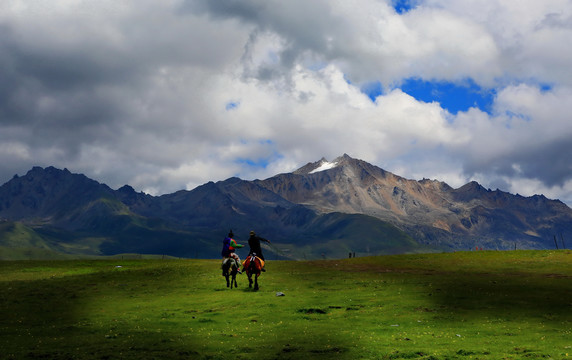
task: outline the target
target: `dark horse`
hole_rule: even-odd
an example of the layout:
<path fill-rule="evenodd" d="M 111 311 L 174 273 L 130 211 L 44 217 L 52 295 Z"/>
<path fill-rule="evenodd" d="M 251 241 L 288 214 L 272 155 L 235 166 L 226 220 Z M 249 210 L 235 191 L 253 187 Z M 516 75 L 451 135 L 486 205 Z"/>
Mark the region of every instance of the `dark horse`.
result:
<path fill-rule="evenodd" d="M 251 276 L 255 275 L 254 284 L 254 290 L 259 290 L 258 281 L 258 277 L 260 276 L 262 267 L 262 263 L 260 258 L 256 257 L 256 254 L 250 254 L 244 262 L 244 268 L 248 277 L 249 283 L 249 287 L 252 287 L 253 281 Z"/>
<path fill-rule="evenodd" d="M 239 265 L 235 259 L 231 258 L 225 258 L 222 267 L 223 273 L 226 279 L 227 287 L 233 288 L 233 283 L 235 288 L 236 287 L 237 287 L 236 275 L 239 268 Z M 230 277 L 230 282 L 229 280 Z"/>

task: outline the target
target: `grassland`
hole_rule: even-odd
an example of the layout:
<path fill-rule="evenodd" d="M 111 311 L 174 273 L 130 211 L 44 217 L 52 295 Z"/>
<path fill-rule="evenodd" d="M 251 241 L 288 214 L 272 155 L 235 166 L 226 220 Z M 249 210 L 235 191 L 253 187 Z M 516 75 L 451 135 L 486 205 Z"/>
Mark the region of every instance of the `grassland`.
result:
<path fill-rule="evenodd" d="M 227 289 L 217 260 L 126 260 L 0 261 L 0 359 L 385 359 L 566 359 L 572 357 L 572 251 L 555 251 L 491 251 L 404 255 L 304 262 L 270 261 L 260 280 L 259 292 L 248 290 L 246 276 L 239 275 L 239 289 Z"/>

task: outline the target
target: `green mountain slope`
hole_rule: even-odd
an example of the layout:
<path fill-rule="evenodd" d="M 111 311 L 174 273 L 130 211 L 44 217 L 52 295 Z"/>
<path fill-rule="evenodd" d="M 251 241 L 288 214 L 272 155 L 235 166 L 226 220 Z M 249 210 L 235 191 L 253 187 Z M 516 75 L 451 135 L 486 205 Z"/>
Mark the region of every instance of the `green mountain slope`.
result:
<path fill-rule="evenodd" d="M 6 221 L 0 221 L 0 260 L 44 259 L 59 258 L 65 257 L 57 246 L 54 246 L 41 235 L 37 233 L 32 229 L 18 222 Z"/>

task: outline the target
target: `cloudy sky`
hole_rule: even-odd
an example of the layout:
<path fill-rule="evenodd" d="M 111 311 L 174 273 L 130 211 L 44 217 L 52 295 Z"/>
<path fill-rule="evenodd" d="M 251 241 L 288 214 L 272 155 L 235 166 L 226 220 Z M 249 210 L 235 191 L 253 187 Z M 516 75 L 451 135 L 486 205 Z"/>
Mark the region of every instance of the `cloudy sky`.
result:
<path fill-rule="evenodd" d="M 330 160 L 345 153 L 411 179 L 436 178 L 456 188 L 474 179 L 486 187 L 526 195 L 541 194 L 572 203 L 572 0 L 361 0 L 351 1 L 339 0 L 97 0 L 1 0 L 0 5 L 0 184 L 25 173 L 33 166 L 66 168 L 117 188 L 128 183 L 138 191 L 159 195 L 235 176 L 252 181 L 292 170 L 324 157 Z"/>

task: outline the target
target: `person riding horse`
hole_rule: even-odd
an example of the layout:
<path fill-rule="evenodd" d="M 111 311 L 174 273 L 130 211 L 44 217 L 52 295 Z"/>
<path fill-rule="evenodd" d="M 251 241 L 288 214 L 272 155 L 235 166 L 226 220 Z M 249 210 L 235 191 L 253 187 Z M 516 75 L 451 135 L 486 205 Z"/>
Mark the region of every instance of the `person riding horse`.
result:
<path fill-rule="evenodd" d="M 228 235 L 223 241 L 223 246 L 221 254 L 223 258 L 223 263 L 226 258 L 232 258 L 236 261 L 238 269 L 238 273 L 240 274 L 242 273 L 240 269 L 241 262 L 239 256 L 235 253 L 235 249 L 244 247 L 244 245 L 239 244 L 233 239 L 234 235 L 231 229 Z M 224 277 L 224 271 L 223 274 Z M 222 268 L 222 263 L 221 266 Z"/>
<path fill-rule="evenodd" d="M 232 289 L 234 285 L 234 287 L 238 287 L 238 284 L 236 278 L 239 269 L 239 265 L 234 258 L 229 257 L 222 261 L 222 268 L 223 274 L 226 279 L 226 285 Z"/>
<path fill-rule="evenodd" d="M 255 255 L 264 261 L 265 260 L 261 249 L 261 240 L 270 244 L 271 242 L 268 240 L 263 238 L 256 235 L 254 231 L 250 231 L 250 238 L 249 236 L 248 243 L 250 248 L 249 253 L 248 255 L 257 254 Z M 263 266 L 261 270 L 262 271 L 266 271 Z M 244 272 L 244 267 L 243 270 Z"/>
<path fill-rule="evenodd" d="M 249 288 L 252 288 L 254 283 L 254 289 L 255 291 L 259 290 L 258 278 L 261 274 L 262 268 L 264 265 L 264 261 L 259 258 L 256 253 L 252 253 L 252 254 L 248 256 L 244 262 L 244 270 L 248 278 L 249 284 Z M 253 278 L 254 276 L 254 282 Z"/>

